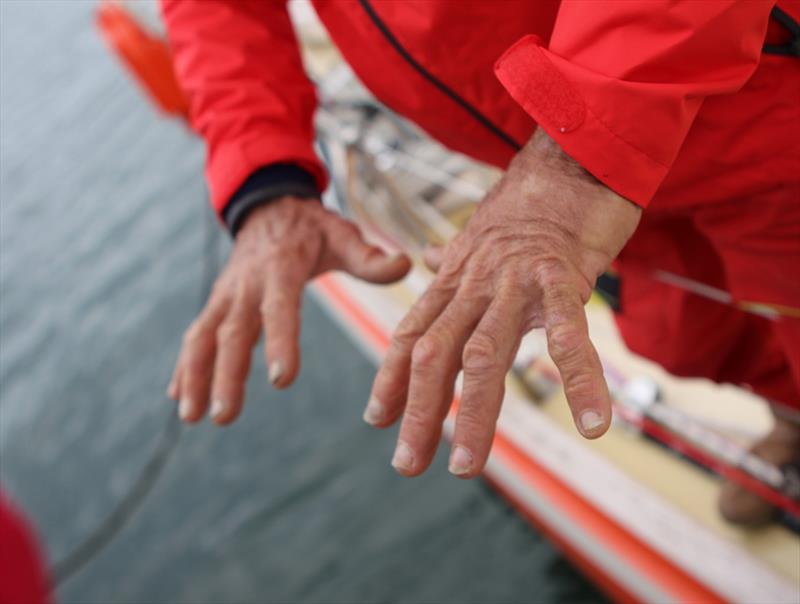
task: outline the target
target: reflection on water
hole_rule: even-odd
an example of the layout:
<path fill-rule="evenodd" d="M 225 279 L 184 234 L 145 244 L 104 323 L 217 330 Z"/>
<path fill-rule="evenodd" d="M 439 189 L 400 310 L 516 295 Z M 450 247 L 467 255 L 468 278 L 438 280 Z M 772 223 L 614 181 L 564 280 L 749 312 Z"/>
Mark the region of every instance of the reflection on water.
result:
<path fill-rule="evenodd" d="M 126 492 L 149 456 L 173 407 L 162 396 L 181 333 L 197 306 L 203 259 L 204 189 L 201 181 L 202 147 L 178 125 L 157 119 L 105 50 L 92 28 L 92 2 L 4 2 L 0 2 L 0 116 L 2 120 L 0 214 L 0 330 L 2 484 L 34 518 L 51 558 L 58 559 L 80 542 Z M 184 432 L 169 466 L 138 514 L 104 552 L 59 590 L 62 602 L 266 601 L 297 602 L 402 601 L 406 602 L 595 601 L 600 598 L 540 536 L 536 535 L 480 482 L 465 483 L 448 477 L 442 454 L 431 472 L 417 480 L 400 479 L 389 466 L 393 435 L 369 430 L 360 420 L 373 368 L 311 302 L 305 305 L 304 372 L 297 386 L 284 394 L 271 391 L 261 365 L 251 378 L 247 410 L 236 426 L 223 430 L 206 425 Z M 227 244 L 219 237 L 219 254 Z"/>

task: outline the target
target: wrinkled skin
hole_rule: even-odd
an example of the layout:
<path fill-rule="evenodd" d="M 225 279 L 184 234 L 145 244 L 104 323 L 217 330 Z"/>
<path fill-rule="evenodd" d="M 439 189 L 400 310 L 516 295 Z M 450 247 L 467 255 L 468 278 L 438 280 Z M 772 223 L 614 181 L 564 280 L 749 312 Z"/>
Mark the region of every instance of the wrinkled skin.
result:
<path fill-rule="evenodd" d="M 305 283 L 314 277 L 330 270 L 342 270 L 373 283 L 389 283 L 402 278 L 410 268 L 410 261 L 403 255 L 389 257 L 381 250 L 364 242 L 358 229 L 314 200 L 285 197 L 251 211 L 238 234 L 230 259 L 214 286 L 206 306 L 184 335 L 183 344 L 168 390 L 168 395 L 179 402 L 179 413 L 183 420 L 191 423 L 201 420 L 210 408 L 211 419 L 220 426 L 232 422 L 241 413 L 252 350 L 263 330 L 267 335 L 265 351 L 270 380 L 275 387 L 284 388 L 292 383 L 299 369 L 300 304 Z"/>
<path fill-rule="evenodd" d="M 504 381 L 523 335 L 535 327 L 545 327 L 550 353 L 564 381 L 565 392 L 579 431 L 589 439 L 605 433 L 611 420 L 610 400 L 598 356 L 589 339 L 584 309 L 597 277 L 605 270 L 636 229 L 641 210 L 591 177 L 541 131 L 519 153 L 502 179 L 485 198 L 464 231 L 444 248 L 428 248 L 425 261 L 437 274 L 434 281 L 397 327 L 388 354 L 377 374 L 363 419 L 377 427 L 387 427 L 403 416 L 399 438 L 392 464 L 403 475 L 414 476 L 428 468 L 437 447 L 458 374 L 463 369 L 464 381 L 450 461 L 450 472 L 465 478 L 477 475 L 486 463 L 504 392 Z M 262 327 L 267 334 L 266 352 L 271 381 L 278 387 L 289 386 L 298 371 L 299 306 L 304 282 L 327 270 L 343 270 L 378 284 L 400 279 L 410 268 L 406 256 L 390 257 L 364 243 L 355 227 L 311 201 L 285 198 L 251 212 L 238 236 L 232 256 L 216 285 L 207 306 L 188 331 L 169 390 L 170 397 L 181 400 L 179 413 L 187 421 L 199 421 L 213 400 L 211 418 L 220 425 L 233 421 L 241 409 L 251 353 Z"/>
<path fill-rule="evenodd" d="M 403 418 L 393 464 L 401 474 L 412 476 L 423 472 L 431 462 L 452 397 L 456 375 L 463 370 L 463 385 L 450 460 L 450 472 L 462 477 L 476 476 L 486 463 L 504 392 L 504 380 L 524 334 L 538 326 L 546 329 L 549 352 L 560 372 L 576 425 L 585 438 L 594 438 L 606 432 L 611 419 L 610 399 L 598 356 L 589 339 L 584 308 L 594 284 L 634 232 L 642 210 L 598 182 L 561 151 L 550 138 L 540 132 L 517 156 L 502 179 L 482 202 L 464 231 L 443 249 L 429 249 L 425 260 L 438 276 L 398 326 L 388 354 L 376 377 L 364 419 L 379 427 L 389 426 L 402 414 Z"/>

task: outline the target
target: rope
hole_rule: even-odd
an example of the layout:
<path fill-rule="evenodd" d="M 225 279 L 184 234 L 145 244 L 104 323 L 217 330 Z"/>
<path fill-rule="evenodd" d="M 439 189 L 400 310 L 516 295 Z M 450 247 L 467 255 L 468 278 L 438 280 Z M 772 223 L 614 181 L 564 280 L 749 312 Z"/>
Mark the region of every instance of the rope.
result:
<path fill-rule="evenodd" d="M 117 536 L 143 504 L 152 491 L 177 447 L 182 433 L 181 423 L 171 404 L 161 435 L 154 449 L 131 488 L 97 527 L 65 556 L 54 564 L 51 570 L 51 576 L 56 587 L 63 584 L 93 561 Z M 217 228 L 212 214 L 206 210 L 204 222 L 203 266 L 200 295 L 200 306 L 204 302 L 210 291 L 213 281 L 218 270 L 216 248 L 216 236 Z"/>

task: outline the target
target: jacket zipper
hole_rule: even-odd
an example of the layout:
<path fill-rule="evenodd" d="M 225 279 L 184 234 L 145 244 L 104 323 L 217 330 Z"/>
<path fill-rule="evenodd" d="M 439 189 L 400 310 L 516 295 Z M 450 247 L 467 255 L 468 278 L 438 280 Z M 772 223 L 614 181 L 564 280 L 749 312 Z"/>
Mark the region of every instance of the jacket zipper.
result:
<path fill-rule="evenodd" d="M 373 23 L 389 43 L 406 62 L 425 79 L 465 110 L 484 127 L 517 152 L 522 148 L 521 144 L 495 124 L 474 106 L 448 86 L 438 79 L 413 58 L 394 35 L 384 22 L 377 14 L 368 0 L 359 0 L 362 7 Z"/>
<path fill-rule="evenodd" d="M 769 54 L 774 54 L 787 56 L 800 57 L 800 25 L 787 13 L 775 5 L 771 12 L 771 17 L 789 31 L 792 36 L 791 40 L 785 44 L 781 45 L 775 45 L 765 44 L 763 47 L 763 52 Z"/>

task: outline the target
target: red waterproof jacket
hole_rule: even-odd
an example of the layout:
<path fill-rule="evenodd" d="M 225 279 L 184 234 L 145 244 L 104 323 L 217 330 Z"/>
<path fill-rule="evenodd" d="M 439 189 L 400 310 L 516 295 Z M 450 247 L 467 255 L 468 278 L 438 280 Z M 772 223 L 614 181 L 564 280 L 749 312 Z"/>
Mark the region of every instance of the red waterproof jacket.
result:
<path fill-rule="evenodd" d="M 462 0 L 382 2 L 377 0 L 316 1 L 313 5 L 337 46 L 365 85 L 385 104 L 413 121 L 450 148 L 503 168 L 540 124 L 563 149 L 610 188 L 640 205 L 709 203 L 769 187 L 793 172 L 800 178 L 800 60 L 761 52 L 764 43 L 783 44 L 789 33 L 769 18 L 775 3 L 767 0 L 526 0 L 501 2 Z M 233 193 L 258 168 L 277 163 L 297 164 L 313 175 L 320 190 L 326 186 L 326 171 L 312 149 L 315 90 L 305 74 L 284 1 L 163 0 L 163 10 L 180 82 L 190 97 L 192 123 L 208 145 L 207 175 L 215 207 L 221 211 Z M 800 19 L 800 0 L 780 0 L 782 10 Z"/>
<path fill-rule="evenodd" d="M 52 586 L 37 542 L 29 524 L 19 511 L 0 490 L 0 604 L 46 604 L 52 601 Z"/>

